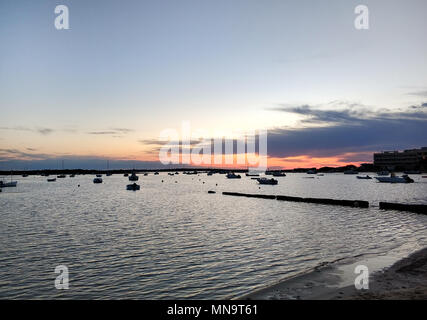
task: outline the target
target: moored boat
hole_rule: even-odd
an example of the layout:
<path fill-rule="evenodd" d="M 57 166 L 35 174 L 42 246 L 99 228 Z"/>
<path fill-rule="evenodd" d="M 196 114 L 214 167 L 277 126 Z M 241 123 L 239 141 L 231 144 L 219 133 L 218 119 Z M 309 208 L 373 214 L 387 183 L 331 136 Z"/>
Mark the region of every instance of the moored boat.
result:
<path fill-rule="evenodd" d="M 236 175 L 234 172 L 230 172 L 228 173 L 227 173 L 226 177 L 229 179 L 240 179 L 241 177 L 240 175 Z"/>
<path fill-rule="evenodd" d="M 93 183 L 98 184 L 102 183 L 103 182 L 102 178 L 98 177 L 97 177 L 93 179 Z"/>
<path fill-rule="evenodd" d="M 277 180 L 273 178 L 269 179 L 264 177 L 260 178 L 257 179 L 257 180 L 259 184 L 272 185 L 276 185 L 278 184 L 278 180 Z"/>
<path fill-rule="evenodd" d="M 140 190 L 140 185 L 139 185 L 135 183 L 131 184 L 130 184 L 126 186 L 127 191 L 128 190 L 135 191 Z"/>
<path fill-rule="evenodd" d="M 49 179 L 48 177 L 47 182 L 55 182 L 56 180 L 56 178 L 51 178 Z"/>
<path fill-rule="evenodd" d="M 9 181 L 11 182 L 0 181 L 0 188 L 11 187 L 16 187 L 17 185 L 17 181 Z"/>
<path fill-rule="evenodd" d="M 384 183 L 412 183 L 415 181 L 412 179 L 407 175 L 403 175 L 400 177 L 395 176 L 395 175 L 393 172 L 390 177 L 375 177 L 379 182 Z"/>
<path fill-rule="evenodd" d="M 128 177 L 129 181 L 138 181 L 139 179 L 139 177 L 133 172 L 129 178 Z"/>
<path fill-rule="evenodd" d="M 357 179 L 371 179 L 373 178 L 368 175 L 365 176 L 357 176 Z"/>

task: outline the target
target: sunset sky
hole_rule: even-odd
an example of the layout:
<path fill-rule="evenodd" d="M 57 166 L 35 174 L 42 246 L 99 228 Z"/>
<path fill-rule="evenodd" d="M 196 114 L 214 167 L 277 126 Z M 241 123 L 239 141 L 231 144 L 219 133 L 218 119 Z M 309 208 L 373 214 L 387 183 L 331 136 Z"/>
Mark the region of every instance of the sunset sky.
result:
<path fill-rule="evenodd" d="M 104 168 L 108 158 L 112 167 L 155 167 L 158 163 L 159 134 L 168 127 L 180 132 L 183 120 L 190 122 L 192 130 L 202 130 L 213 138 L 220 131 L 238 136 L 255 129 L 268 129 L 269 165 L 287 168 L 356 164 L 372 161 L 372 152 L 427 146 L 427 0 L 371 0 L 362 2 L 369 8 L 369 30 L 357 30 L 354 26 L 356 1 L 330 0 L 326 1 L 246 0 L 77 1 L 19 0 L 0 1 L 0 170 L 44 168 L 58 168 L 58 162 L 64 159 L 67 167 Z M 69 7 L 70 30 L 56 30 L 54 9 L 59 3 Z"/>

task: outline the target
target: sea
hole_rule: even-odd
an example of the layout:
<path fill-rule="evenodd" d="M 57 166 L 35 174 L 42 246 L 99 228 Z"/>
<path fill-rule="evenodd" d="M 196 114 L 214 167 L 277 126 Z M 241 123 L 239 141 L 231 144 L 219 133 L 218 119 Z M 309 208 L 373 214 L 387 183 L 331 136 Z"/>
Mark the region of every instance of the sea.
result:
<path fill-rule="evenodd" d="M 121 175 L 103 176 L 103 184 L 93 184 L 94 175 L 79 175 L 50 182 L 43 176 L 15 177 L 18 182 L 17 188 L 4 188 L 0 195 L 0 299 L 226 299 L 237 297 L 320 266 L 349 257 L 363 257 L 388 254 L 396 251 L 407 254 L 427 246 L 427 216 L 415 213 L 379 210 L 378 203 L 384 201 L 403 203 L 427 203 L 427 180 L 419 175 L 410 175 L 416 182 L 411 184 L 395 184 L 379 183 L 374 180 L 357 180 L 356 176 L 333 173 L 322 176 L 299 173 L 288 173 L 286 177 L 277 177 L 278 185 L 261 185 L 243 174 L 241 179 L 228 179 L 222 174 L 173 175 L 151 173 L 147 176 L 139 174 L 140 191 L 127 191 L 128 178 Z M 223 191 L 370 201 L 369 209 L 228 196 Z M 65 266 L 68 272 L 68 289 L 58 289 L 55 282 L 61 274 L 54 270 L 59 266 Z"/>

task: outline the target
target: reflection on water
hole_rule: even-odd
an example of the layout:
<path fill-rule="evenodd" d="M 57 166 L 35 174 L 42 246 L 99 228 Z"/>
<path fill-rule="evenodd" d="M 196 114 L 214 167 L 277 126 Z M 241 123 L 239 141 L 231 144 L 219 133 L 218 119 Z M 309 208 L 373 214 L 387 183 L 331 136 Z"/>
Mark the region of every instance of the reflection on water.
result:
<path fill-rule="evenodd" d="M 163 299 L 181 298 L 214 299 L 237 295 L 295 274 L 325 262 L 355 255 L 385 253 L 402 245 L 409 251 L 427 245 L 427 216 L 410 213 L 377 210 L 378 202 L 385 200 L 400 202 L 426 202 L 427 183 L 423 183 L 420 176 L 414 176 L 416 184 L 379 184 L 372 180 L 358 180 L 353 176 L 333 174 L 306 180 L 306 174 L 293 174 L 280 178 L 278 186 L 258 186 L 255 181 L 245 177 L 239 180 L 228 180 L 222 175 L 169 176 L 161 175 L 140 176 L 141 191 L 126 191 L 127 178 L 119 175 L 103 177 L 104 183 L 96 185 L 92 183 L 93 176 L 88 175 L 62 179 L 49 184 L 44 177 L 19 178 L 18 188 L 4 189 L 0 196 L 1 223 L 0 228 L 0 298 L 114 298 Z M 360 209 L 259 199 L 229 197 L 221 195 L 221 191 L 229 191 L 287 195 L 294 196 L 368 200 L 372 203 L 370 209 Z M 70 289 L 65 291 L 54 288 L 55 270 L 56 265 L 67 265 L 70 273 Z M 216 190 L 217 194 L 208 194 L 207 190 Z"/>

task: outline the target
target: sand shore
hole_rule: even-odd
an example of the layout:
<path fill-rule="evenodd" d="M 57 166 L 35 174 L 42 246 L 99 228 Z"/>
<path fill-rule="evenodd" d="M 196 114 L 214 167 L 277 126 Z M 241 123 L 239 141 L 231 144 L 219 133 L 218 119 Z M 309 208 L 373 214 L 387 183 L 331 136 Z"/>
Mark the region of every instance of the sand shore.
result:
<path fill-rule="evenodd" d="M 387 261 L 387 256 L 359 259 L 350 259 L 338 265 L 332 264 L 316 269 L 312 271 L 286 280 L 269 287 L 238 297 L 238 299 L 263 300 L 276 299 L 328 300 L 352 300 L 361 299 L 384 300 L 411 299 L 422 300 L 427 299 L 427 247 L 382 269 L 371 274 L 369 278 L 369 289 L 357 290 L 354 285 L 354 280 L 357 275 L 354 274 L 354 267 L 359 264 L 368 265 L 370 270 L 374 270 L 376 262 L 384 265 Z"/>

